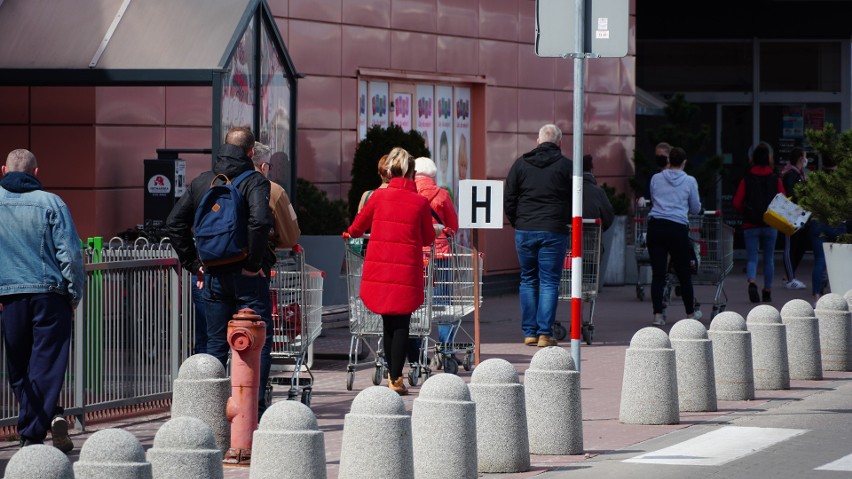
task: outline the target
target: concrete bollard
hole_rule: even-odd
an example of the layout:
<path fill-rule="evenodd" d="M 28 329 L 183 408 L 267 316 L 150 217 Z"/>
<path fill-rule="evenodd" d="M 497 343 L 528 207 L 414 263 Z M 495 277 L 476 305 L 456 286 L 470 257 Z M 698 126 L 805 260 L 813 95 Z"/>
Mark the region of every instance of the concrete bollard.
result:
<path fill-rule="evenodd" d="M 717 400 L 752 400 L 755 396 L 751 333 L 747 330 L 745 318 L 735 312 L 727 311 L 717 315 L 712 321 L 708 333 L 713 345 L 713 353 L 715 373 Z"/>
<path fill-rule="evenodd" d="M 178 377 L 174 382 L 172 408 L 171 413 L 173 418 L 186 416 L 201 419 L 211 428 L 218 448 L 224 453 L 230 446 L 230 424 L 226 416 L 226 405 L 231 393 L 231 383 L 222 365 L 214 356 L 206 354 L 196 354 L 186 359 L 179 369 Z"/>
<path fill-rule="evenodd" d="M 782 321 L 786 326 L 786 332 L 788 361 L 791 380 L 823 380 L 819 326 L 812 307 L 808 302 L 800 299 L 794 299 L 785 303 L 780 312 Z"/>
<path fill-rule="evenodd" d="M 846 299 L 848 305 L 848 309 L 852 312 L 852 290 L 848 290 L 844 295 L 844 299 Z"/>
<path fill-rule="evenodd" d="M 560 347 L 547 347 L 537 352 L 531 360 L 529 369 L 525 372 L 524 388 L 529 436 L 529 448 L 531 454 L 551 455 L 574 455 L 583 453 L 582 412 L 580 390 L 580 375 L 568 350 Z"/>
<path fill-rule="evenodd" d="M 751 332 L 754 384 L 756 390 L 784 390 L 790 388 L 790 375 L 788 359 L 786 326 L 782 321 L 779 311 L 771 305 L 758 305 L 749 312 L 746 322 L 747 329 Z"/>
<path fill-rule="evenodd" d="M 5 479 L 75 479 L 71 463 L 66 455 L 54 447 L 40 444 L 25 447 L 16 452 L 9 460 L 5 469 Z"/>
<path fill-rule="evenodd" d="M 86 440 L 81 449 L 79 459 L 73 466 L 76 479 L 152 479 L 152 465 L 146 461 L 145 452 L 139 440 L 130 432 L 120 429 L 105 429 L 96 432 Z"/>
<path fill-rule="evenodd" d="M 249 479 L 323 479 L 327 478 L 324 434 L 319 430 L 316 417 L 309 407 L 297 401 L 280 401 L 271 405 L 265 412 L 259 424 L 259 429 L 254 432 L 251 464 Z"/>
<path fill-rule="evenodd" d="M 496 357 L 484 361 L 474 370 L 469 387 L 477 412 L 476 419 L 478 470 L 482 473 L 495 473 L 524 472 L 529 470 L 530 466 L 528 429 L 523 385 L 520 384 L 517 372 L 508 361 Z"/>
<path fill-rule="evenodd" d="M 465 478 L 477 478 L 476 404 L 472 401 L 468 387 L 463 378 L 450 374 L 438 374 L 425 381 L 419 393 L 419 397 L 414 400 L 412 413 L 413 446 L 415 475 L 418 479 Z"/>
<path fill-rule="evenodd" d="M 414 478 L 413 461 L 411 419 L 406 413 L 403 401 L 398 394 L 386 387 L 371 386 L 359 393 L 353 401 L 349 413 L 345 415 L 340 461 L 339 478 L 392 478 L 407 479 Z"/>
<path fill-rule="evenodd" d="M 216 445 L 213 433 L 209 426 L 199 419 L 187 416 L 173 418 L 162 425 L 155 435 L 152 448 L 148 450 L 146 456 L 151 465 L 153 479 L 222 479 L 224 475 L 222 461 L 222 454 Z"/>
<path fill-rule="evenodd" d="M 635 333 L 626 352 L 619 418 L 620 422 L 628 424 L 662 425 L 663 424 L 679 424 L 679 403 L 675 352 L 666 333 L 655 327 L 644 327 Z"/>
<path fill-rule="evenodd" d="M 669 334 L 671 345 L 675 352 L 679 406 L 679 412 L 708 412 L 717 411 L 717 402 L 715 380 L 715 374 L 712 344 L 708 337 L 707 329 L 700 321 L 692 319 L 683 319 L 675 323 L 672 327 Z"/>
<path fill-rule="evenodd" d="M 852 371 L 852 322 L 850 322 L 850 313 L 847 300 L 838 294 L 830 293 L 821 297 L 816 303 L 815 314 L 818 320 L 822 366 L 824 371 Z"/>

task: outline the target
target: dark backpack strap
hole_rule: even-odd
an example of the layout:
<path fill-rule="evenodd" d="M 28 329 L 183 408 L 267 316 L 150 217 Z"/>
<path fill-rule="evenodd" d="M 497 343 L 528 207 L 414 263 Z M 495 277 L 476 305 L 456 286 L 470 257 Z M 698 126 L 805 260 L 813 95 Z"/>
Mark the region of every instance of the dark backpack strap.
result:
<path fill-rule="evenodd" d="M 436 214 L 435 210 L 430 207 L 430 210 L 433 218 L 437 220 L 439 224 L 445 225 L 441 219 L 437 213 Z"/>

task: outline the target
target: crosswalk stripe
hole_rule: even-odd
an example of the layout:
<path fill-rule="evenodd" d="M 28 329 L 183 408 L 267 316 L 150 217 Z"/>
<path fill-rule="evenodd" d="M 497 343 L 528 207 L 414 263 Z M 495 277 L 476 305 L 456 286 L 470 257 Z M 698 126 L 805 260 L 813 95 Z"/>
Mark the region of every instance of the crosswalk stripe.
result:
<path fill-rule="evenodd" d="M 772 428 L 725 426 L 672 446 L 652 452 L 645 453 L 622 462 L 657 464 L 716 466 L 721 465 L 767 448 L 773 445 L 804 433 L 809 430 Z"/>
<path fill-rule="evenodd" d="M 846 456 L 824 465 L 817 468 L 815 470 L 842 471 L 852 471 L 852 454 Z"/>

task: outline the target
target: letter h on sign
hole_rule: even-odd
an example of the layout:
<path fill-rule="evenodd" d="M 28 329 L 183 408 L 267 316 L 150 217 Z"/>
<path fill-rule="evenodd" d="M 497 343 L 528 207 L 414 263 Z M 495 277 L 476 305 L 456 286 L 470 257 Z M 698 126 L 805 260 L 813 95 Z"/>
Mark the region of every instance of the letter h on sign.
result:
<path fill-rule="evenodd" d="M 492 180 L 460 180 L 459 185 L 459 228 L 479 228 L 500 229 L 503 225 L 503 182 Z"/>

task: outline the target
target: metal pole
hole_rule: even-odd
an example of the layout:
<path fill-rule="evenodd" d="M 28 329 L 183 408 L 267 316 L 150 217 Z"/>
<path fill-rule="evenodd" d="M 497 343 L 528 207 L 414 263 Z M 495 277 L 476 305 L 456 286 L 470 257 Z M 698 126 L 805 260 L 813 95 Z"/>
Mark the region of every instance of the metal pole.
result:
<path fill-rule="evenodd" d="M 583 146 L 585 53 L 575 56 L 573 76 L 574 80 L 573 103 L 573 179 L 572 184 L 573 196 L 572 200 L 571 277 L 571 350 L 576 369 L 580 372 L 580 351 L 582 320 L 582 193 L 583 172 L 582 167 Z M 583 52 L 586 51 L 584 30 L 585 16 L 585 1 L 576 1 L 576 45 L 583 45 Z"/>
<path fill-rule="evenodd" d="M 473 256 L 472 260 L 473 276 L 474 316 L 474 364 L 479 366 L 480 360 L 480 281 L 479 266 L 478 229 L 473 228 Z"/>

